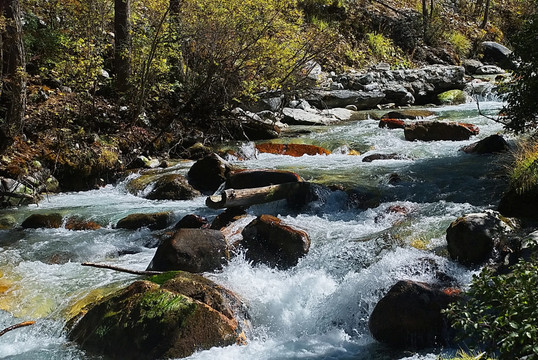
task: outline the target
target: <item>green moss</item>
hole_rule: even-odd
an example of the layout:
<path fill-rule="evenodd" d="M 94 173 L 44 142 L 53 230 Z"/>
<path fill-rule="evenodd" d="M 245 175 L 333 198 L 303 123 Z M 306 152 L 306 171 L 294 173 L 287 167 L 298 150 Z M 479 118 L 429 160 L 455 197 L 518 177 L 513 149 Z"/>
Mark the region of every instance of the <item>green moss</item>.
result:
<path fill-rule="evenodd" d="M 155 284 L 162 285 L 169 280 L 174 278 L 178 276 L 181 272 L 182 271 L 171 271 L 161 274 L 152 276 L 147 279 Z"/>
<path fill-rule="evenodd" d="M 137 321 L 142 322 L 148 319 L 156 319 L 160 321 L 167 321 L 169 317 L 176 317 L 172 315 L 181 315 L 180 318 L 184 318 L 193 312 L 196 308 L 196 304 L 186 297 L 179 294 L 174 294 L 168 291 L 157 290 L 145 293 L 139 301 L 140 308 L 146 310 L 141 314 L 141 318 Z"/>
<path fill-rule="evenodd" d="M 453 105 L 466 103 L 467 99 L 467 97 L 464 91 L 456 89 L 452 90 L 449 90 L 442 93 L 438 95 L 438 99 L 440 103 L 446 105 L 451 104 Z"/>

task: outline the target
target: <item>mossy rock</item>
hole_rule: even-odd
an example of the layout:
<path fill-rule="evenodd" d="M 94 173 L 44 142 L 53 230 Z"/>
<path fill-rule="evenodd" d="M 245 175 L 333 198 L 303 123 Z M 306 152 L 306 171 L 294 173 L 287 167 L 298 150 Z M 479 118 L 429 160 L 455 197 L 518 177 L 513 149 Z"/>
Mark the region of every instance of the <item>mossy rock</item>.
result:
<path fill-rule="evenodd" d="M 152 278 L 158 282 L 164 282 L 162 286 L 152 281 L 136 281 L 126 288 L 108 296 L 68 322 L 69 338 L 77 342 L 85 349 L 90 352 L 103 354 L 114 358 L 145 359 L 179 358 L 188 356 L 197 351 L 217 346 L 224 346 L 244 342 L 243 322 L 232 315 L 234 311 L 219 311 L 219 305 L 228 310 L 227 303 L 240 301 L 231 293 L 203 277 L 177 271 L 170 279 L 164 274 Z"/>
<path fill-rule="evenodd" d="M 156 213 L 147 214 L 139 213 L 131 214 L 119 220 L 115 228 L 119 228 L 131 230 L 135 230 L 143 227 L 147 227 L 152 230 L 164 229 L 169 225 L 171 214 L 171 212 L 160 212 Z"/>
<path fill-rule="evenodd" d="M 51 214 L 33 214 L 26 218 L 21 225 L 24 228 L 34 228 L 32 229 L 41 228 L 57 228 L 61 227 L 63 219 L 62 215 L 58 213 L 53 213 Z"/>
<path fill-rule="evenodd" d="M 16 223 L 16 219 L 13 216 L 6 214 L 2 215 L 0 215 L 0 230 L 6 230 L 10 229 L 14 227 Z"/>
<path fill-rule="evenodd" d="M 168 174 L 160 177 L 155 183 L 155 187 L 146 197 L 147 199 L 156 200 L 191 200 L 200 195 L 200 192 L 196 190 L 190 185 L 185 177 L 179 174 Z"/>
<path fill-rule="evenodd" d="M 467 102 L 467 96 L 465 92 L 461 90 L 457 89 L 453 89 L 455 90 L 449 90 L 442 93 L 438 95 L 438 99 L 441 104 L 446 105 L 454 105 L 463 104 Z"/>

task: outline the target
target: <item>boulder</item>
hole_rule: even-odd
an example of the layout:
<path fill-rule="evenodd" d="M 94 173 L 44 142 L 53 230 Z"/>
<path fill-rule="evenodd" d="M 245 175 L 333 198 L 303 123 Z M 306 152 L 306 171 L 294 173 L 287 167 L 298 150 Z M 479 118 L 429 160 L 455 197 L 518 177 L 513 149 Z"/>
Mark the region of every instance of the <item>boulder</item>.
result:
<path fill-rule="evenodd" d="M 382 118 L 380 121 L 378 126 L 381 128 L 396 129 L 404 129 L 406 123 L 402 120 L 398 119 L 386 118 Z"/>
<path fill-rule="evenodd" d="M 8 230 L 13 228 L 16 224 L 16 219 L 12 216 L 7 214 L 3 214 L 1 215 L 0 216 L 0 230 Z"/>
<path fill-rule="evenodd" d="M 391 153 L 393 154 L 374 154 L 366 156 L 362 159 L 362 162 L 371 162 L 375 160 L 401 160 L 406 158 L 396 153 Z"/>
<path fill-rule="evenodd" d="M 385 93 L 378 91 L 367 91 L 345 90 L 316 90 L 310 92 L 305 98 L 311 105 L 320 109 L 331 108 L 344 108 L 349 105 L 354 105 L 358 110 L 375 108 L 374 107 L 378 104 L 385 98 Z"/>
<path fill-rule="evenodd" d="M 188 214 L 190 215 L 185 215 L 174 227 L 174 229 L 189 228 L 196 229 L 201 228 L 205 228 L 209 226 L 209 224 L 208 220 L 204 217 L 198 215 L 192 214 Z"/>
<path fill-rule="evenodd" d="M 238 220 L 245 217 L 247 214 L 244 208 L 240 207 L 232 207 L 227 209 L 215 217 L 215 218 L 211 224 L 211 229 L 220 230 L 225 227 Z"/>
<path fill-rule="evenodd" d="M 160 160 L 155 158 L 149 158 L 145 156 L 141 155 L 139 155 L 129 164 L 129 168 L 133 169 L 134 168 L 142 168 L 151 169 L 159 167 L 160 163 Z"/>
<path fill-rule="evenodd" d="M 519 191 L 515 189 L 510 189 L 504 193 L 498 207 L 499 212 L 505 216 L 509 216 L 534 220 L 538 220 L 538 188 L 535 186 L 531 188 Z"/>
<path fill-rule="evenodd" d="M 70 320 L 67 325 L 69 330 L 68 337 L 90 353 L 102 354 L 107 357 L 140 360 L 187 357 L 195 352 L 217 346 L 226 346 L 234 344 L 244 344 L 246 339 L 245 330 L 249 330 L 250 323 L 244 305 L 233 293 L 202 277 L 191 273 L 169 273 L 152 277 L 148 280 L 136 281 L 129 286 L 83 309 L 81 313 Z"/>
<path fill-rule="evenodd" d="M 418 140 L 423 141 L 433 141 L 442 140 L 455 141 L 468 140 L 472 135 L 476 135 L 479 131 L 477 127 L 471 124 L 452 122 L 424 121 L 419 121 L 414 123 L 405 125 L 404 130 L 405 140 L 412 141 Z"/>
<path fill-rule="evenodd" d="M 162 176 L 156 181 L 154 189 L 150 193 L 146 195 L 146 199 L 157 200 L 191 200 L 200 195 L 200 192 L 194 189 L 183 175 L 177 174 L 168 174 Z"/>
<path fill-rule="evenodd" d="M 442 93 L 438 95 L 438 100 L 440 104 L 445 105 L 454 105 L 463 104 L 467 102 L 467 94 L 462 90 L 457 89 L 453 90 L 449 90 Z"/>
<path fill-rule="evenodd" d="M 241 189 L 262 187 L 270 185 L 294 182 L 299 182 L 303 181 L 298 174 L 290 171 L 280 170 L 240 170 L 232 172 L 225 183 L 225 189 Z"/>
<path fill-rule="evenodd" d="M 429 110 L 421 109 L 405 109 L 401 110 L 394 110 L 387 113 L 382 116 L 381 119 L 398 119 L 402 120 L 404 119 L 415 120 L 427 118 L 435 116 L 435 112 Z"/>
<path fill-rule="evenodd" d="M 327 125 L 339 121 L 337 118 L 331 116 L 327 116 L 313 110 L 306 110 L 298 108 L 284 108 L 282 122 L 286 124 L 293 125 Z"/>
<path fill-rule="evenodd" d="M 34 228 L 32 229 L 41 228 L 61 228 L 63 219 L 61 214 L 57 213 L 53 213 L 51 214 L 33 214 L 24 220 L 22 224 L 21 223 L 22 228 Z"/>
<path fill-rule="evenodd" d="M 116 223 L 116 228 L 121 229 L 135 230 L 143 227 L 147 227 L 152 230 L 165 229 L 169 224 L 171 216 L 171 212 L 159 212 L 149 214 L 139 213 L 131 214 L 119 220 L 117 224 Z"/>
<path fill-rule="evenodd" d="M 310 245 L 310 238 L 306 232 L 285 224 L 279 219 L 270 215 L 261 215 L 246 226 L 242 233 L 243 239 L 240 245 L 247 250 L 244 257 L 255 264 L 262 263 L 274 267 L 285 269 L 295 266 L 300 258 L 308 253 Z"/>
<path fill-rule="evenodd" d="M 187 176 L 189 184 L 203 193 L 214 193 L 226 179 L 230 172 L 233 168 L 229 163 L 216 154 L 212 154 L 194 163 L 188 172 L 188 176 Z"/>
<path fill-rule="evenodd" d="M 465 69 L 466 74 L 472 75 L 476 74 L 476 71 L 484 65 L 479 60 L 471 59 L 465 59 L 462 64 Z"/>
<path fill-rule="evenodd" d="M 198 273 L 212 271 L 220 269 L 229 260 L 229 256 L 224 237 L 220 231 L 208 229 L 194 229 L 182 228 L 161 243 L 149 265 L 147 270 L 164 271 L 180 270 Z"/>
<path fill-rule="evenodd" d="M 495 65 L 484 65 L 482 66 L 476 70 L 476 75 L 487 75 L 504 74 L 505 72 L 503 69 Z"/>
<path fill-rule="evenodd" d="M 512 51 L 506 47 L 498 43 L 491 41 L 485 41 L 480 44 L 480 47 L 483 54 L 483 61 L 487 63 L 492 63 L 500 66 L 507 69 L 515 69 L 516 67 L 511 59 Z"/>
<path fill-rule="evenodd" d="M 369 319 L 369 329 L 376 340 L 394 347 L 413 350 L 440 345 L 446 345 L 448 341 L 448 323 L 441 311 L 458 299 L 457 295 L 453 295 L 449 292 L 444 292 L 424 283 L 405 280 L 396 283 L 376 305 Z"/>
<path fill-rule="evenodd" d="M 415 103 L 415 99 L 412 93 L 406 87 L 401 84 L 388 84 L 384 87 L 383 91 L 385 94 L 385 98 L 383 99 L 383 103 L 392 103 L 398 106 L 403 106 L 410 105 Z"/>
<path fill-rule="evenodd" d="M 489 210 L 482 213 L 474 213 L 463 216 L 451 223 L 446 232 L 447 248 L 452 259 L 469 266 L 480 264 L 491 258 L 494 249 L 499 249 L 504 242 L 504 236 L 509 232 L 515 229 L 515 222 L 501 216 L 499 212 Z"/>
<path fill-rule="evenodd" d="M 67 219 L 65 224 L 65 228 L 69 230 L 77 231 L 90 230 L 97 230 L 101 228 L 101 225 L 93 221 L 83 219 L 77 216 L 72 216 Z"/>
<path fill-rule="evenodd" d="M 198 160 L 202 159 L 207 156 L 209 156 L 213 153 L 212 149 L 204 145 L 200 142 L 196 142 L 196 143 L 192 145 L 186 149 L 180 154 L 181 158 L 194 160 Z"/>
<path fill-rule="evenodd" d="M 467 153 L 484 154 L 505 152 L 511 149 L 510 147 L 504 138 L 500 135 L 495 134 L 487 137 L 477 142 L 471 144 L 462 148 L 461 150 Z"/>
<path fill-rule="evenodd" d="M 329 155 L 331 152 L 328 150 L 321 147 L 315 145 L 303 144 L 292 144 L 263 143 L 261 144 L 256 144 L 256 148 L 259 152 L 263 153 L 267 153 L 285 155 L 291 156 L 298 157 L 305 155 Z"/>
<path fill-rule="evenodd" d="M 252 120 L 241 120 L 240 133 L 239 130 L 236 139 L 243 139 L 250 141 L 273 139 L 280 137 L 281 129 L 277 125 L 260 121 Z"/>

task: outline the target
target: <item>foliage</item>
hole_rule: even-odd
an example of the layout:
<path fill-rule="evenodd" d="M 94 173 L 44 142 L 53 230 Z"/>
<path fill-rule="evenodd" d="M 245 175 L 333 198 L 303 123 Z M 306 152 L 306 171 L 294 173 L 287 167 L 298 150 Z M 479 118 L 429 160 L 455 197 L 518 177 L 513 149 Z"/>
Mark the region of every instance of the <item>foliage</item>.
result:
<path fill-rule="evenodd" d="M 482 348 L 491 353 L 498 353 L 500 359 L 509 359 L 529 357 L 535 359 L 538 355 L 538 346 L 535 341 L 538 337 L 538 260 L 535 256 L 528 261 L 522 260 L 512 267 L 512 272 L 505 275 L 494 275 L 492 271 L 486 268 L 479 275 L 474 277 L 465 301 L 453 304 L 448 308 L 447 313 L 455 328 L 461 331 L 462 337 L 471 348 Z M 536 250 L 536 244 L 528 244 L 532 246 Z"/>
<path fill-rule="evenodd" d="M 456 356 L 452 357 L 439 356 L 438 360 L 493 360 L 492 358 L 488 357 L 487 358 L 485 353 L 466 352 L 460 349 L 457 353 Z"/>
<path fill-rule="evenodd" d="M 449 33 L 448 38 L 449 43 L 453 46 L 456 52 L 461 58 L 465 58 L 468 54 L 471 49 L 472 45 L 470 40 L 468 39 L 466 35 L 456 30 Z"/>
<path fill-rule="evenodd" d="M 514 161 L 510 168 L 510 187 L 515 190 L 520 194 L 532 190 L 538 191 L 538 139 L 532 139 L 532 138 L 519 144 L 519 148 L 513 153 L 514 157 Z"/>
<path fill-rule="evenodd" d="M 519 62 L 519 66 L 514 71 L 515 80 L 509 88 L 509 93 L 507 97 L 507 103 L 506 116 L 507 122 L 505 127 L 517 133 L 528 131 L 534 131 L 538 126 L 538 98 L 536 95 L 538 92 L 538 74 L 536 70 L 538 67 L 538 46 L 536 46 L 536 40 L 538 36 L 538 12 L 528 20 L 523 28 L 515 38 L 513 43 L 515 59 Z"/>
<path fill-rule="evenodd" d="M 179 79 L 187 110 L 202 113 L 229 106 L 234 99 L 243 96 L 250 96 L 259 91 L 290 87 L 299 79 L 311 70 L 305 65 L 331 43 L 330 33 L 304 24 L 301 13 L 293 0 L 246 1 L 234 0 L 223 2 L 219 0 L 198 0 L 183 3 L 178 22 L 181 26 L 180 37 L 183 64 L 180 69 Z"/>

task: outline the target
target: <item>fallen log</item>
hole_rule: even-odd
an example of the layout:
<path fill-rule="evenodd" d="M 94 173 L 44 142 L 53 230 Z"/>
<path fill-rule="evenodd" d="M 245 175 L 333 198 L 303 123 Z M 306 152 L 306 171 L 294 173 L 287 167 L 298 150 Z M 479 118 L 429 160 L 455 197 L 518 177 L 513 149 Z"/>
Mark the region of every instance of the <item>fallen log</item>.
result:
<path fill-rule="evenodd" d="M 226 189 L 217 194 L 210 196 L 206 199 L 206 205 L 213 209 L 218 209 L 234 207 L 248 207 L 252 205 L 260 204 L 279 200 L 293 198 L 301 191 L 307 187 L 310 184 L 306 182 L 288 182 L 290 183 L 285 183 L 254 188 L 240 189 Z"/>

